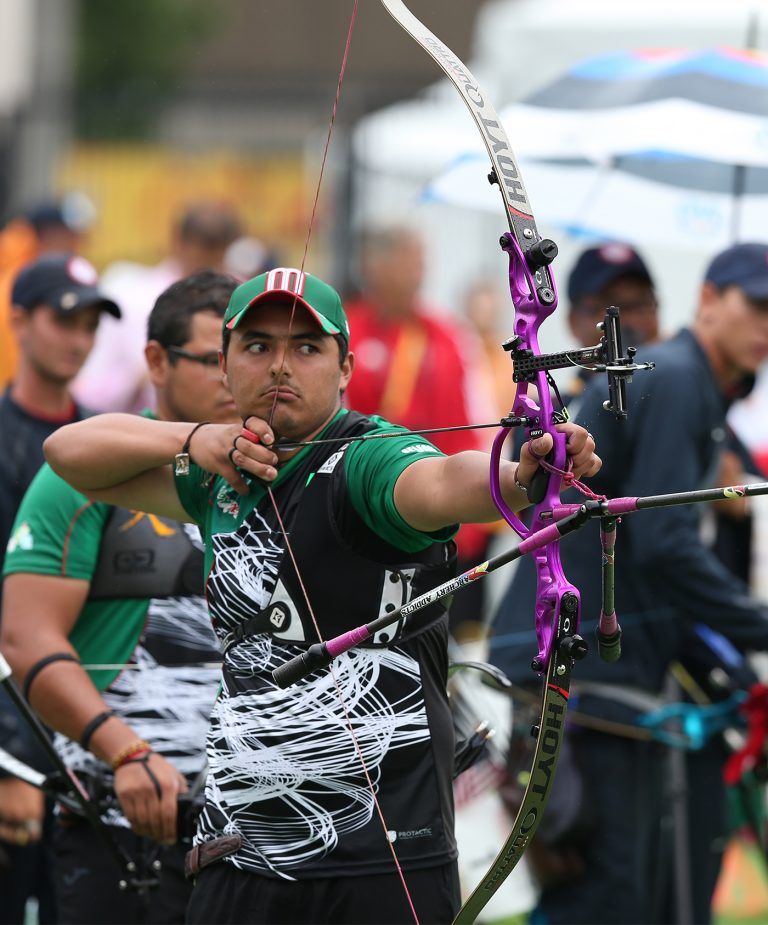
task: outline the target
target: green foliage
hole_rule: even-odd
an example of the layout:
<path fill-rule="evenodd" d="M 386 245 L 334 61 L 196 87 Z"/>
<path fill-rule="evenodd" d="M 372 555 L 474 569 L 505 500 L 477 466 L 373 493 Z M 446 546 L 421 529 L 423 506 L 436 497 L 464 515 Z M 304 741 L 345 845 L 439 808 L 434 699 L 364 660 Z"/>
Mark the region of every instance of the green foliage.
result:
<path fill-rule="evenodd" d="M 201 0 L 79 0 L 79 23 L 76 59 L 75 97 L 75 117 L 79 137 L 94 139 L 127 140 L 145 137 L 154 118 L 178 86 L 188 59 L 221 21 L 221 6 Z"/>

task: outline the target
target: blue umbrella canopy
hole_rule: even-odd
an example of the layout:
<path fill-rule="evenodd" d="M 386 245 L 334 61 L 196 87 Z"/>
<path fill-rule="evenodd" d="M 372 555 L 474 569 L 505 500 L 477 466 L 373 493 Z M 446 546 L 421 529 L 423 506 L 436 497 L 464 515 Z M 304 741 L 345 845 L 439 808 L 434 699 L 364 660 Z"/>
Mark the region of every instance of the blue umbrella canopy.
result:
<path fill-rule="evenodd" d="M 580 62 L 558 79 L 529 97 L 526 103 L 536 107 L 587 110 L 633 105 L 667 99 L 683 99 L 730 111 L 768 117 L 768 55 L 758 51 L 732 48 L 718 48 L 696 51 L 677 49 L 640 49 L 614 52 Z"/>

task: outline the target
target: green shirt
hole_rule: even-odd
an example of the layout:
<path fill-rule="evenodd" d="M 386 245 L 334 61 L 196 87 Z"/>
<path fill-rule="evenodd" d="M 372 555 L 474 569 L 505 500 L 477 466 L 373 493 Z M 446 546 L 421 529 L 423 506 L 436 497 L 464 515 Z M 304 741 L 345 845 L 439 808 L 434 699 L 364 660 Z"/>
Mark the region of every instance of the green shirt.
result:
<path fill-rule="evenodd" d="M 19 508 L 6 552 L 3 574 L 27 573 L 90 581 L 97 564 L 103 530 L 112 508 L 108 504 L 92 501 L 69 485 L 45 463 L 34 478 Z M 135 648 L 143 629 L 149 601 L 142 599 L 112 599 L 86 602 L 69 638 L 84 664 L 124 665 Z M 108 670 L 90 671 L 91 677 L 99 690 L 105 690 L 119 673 L 119 667 Z M 34 621 L 33 610 L 29 618 Z"/>

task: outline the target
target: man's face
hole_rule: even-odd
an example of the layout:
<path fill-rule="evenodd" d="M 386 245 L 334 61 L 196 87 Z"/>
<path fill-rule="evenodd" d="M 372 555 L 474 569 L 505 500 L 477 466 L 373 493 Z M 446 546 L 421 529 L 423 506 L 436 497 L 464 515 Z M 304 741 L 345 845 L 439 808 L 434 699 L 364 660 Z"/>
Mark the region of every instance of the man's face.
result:
<path fill-rule="evenodd" d="M 717 371 L 725 381 L 738 379 L 745 374 L 755 373 L 768 358 L 768 300 L 752 300 L 739 288 L 732 285 L 721 291 L 708 282 L 703 287 L 696 329 L 704 331 L 717 367 Z"/>
<path fill-rule="evenodd" d="M 74 379 L 85 362 L 94 344 L 101 308 L 94 306 L 67 313 L 58 312 L 44 304 L 30 310 L 14 308 L 14 327 L 23 357 L 42 378 L 58 384 L 65 384 Z"/>
<path fill-rule="evenodd" d="M 302 440 L 311 437 L 327 423 L 340 407 L 340 394 L 350 381 L 354 359 L 350 353 L 341 364 L 338 345 L 334 338 L 324 333 L 306 309 L 297 304 L 291 323 L 291 303 L 264 303 L 251 309 L 233 332 L 226 358 L 222 357 L 222 366 L 241 417 L 253 415 L 270 422 L 277 435 L 288 440 Z"/>
<path fill-rule="evenodd" d="M 572 307 L 569 319 L 572 331 L 582 346 L 590 346 L 598 342 L 600 336 L 595 326 L 604 319 L 606 308 L 612 305 L 619 307 L 623 343 L 634 347 L 655 340 L 659 337 L 657 301 L 652 287 L 649 282 L 639 277 L 624 276 L 615 280 L 594 295 L 585 297 Z"/>
<path fill-rule="evenodd" d="M 151 376 L 157 391 L 158 412 L 163 419 L 186 421 L 210 421 L 216 423 L 232 423 L 239 420 L 233 399 L 224 382 L 219 363 L 219 354 L 221 342 L 221 316 L 206 311 L 193 314 L 190 323 L 190 338 L 179 347 L 189 356 L 170 353 L 158 346 L 155 351 L 157 362 L 148 354 Z"/>
<path fill-rule="evenodd" d="M 425 270 L 425 258 L 424 245 L 418 236 L 410 234 L 402 234 L 388 249 L 369 255 L 364 261 L 364 273 L 366 285 L 372 290 L 379 302 L 378 309 L 391 317 L 404 317 L 412 313 L 423 281 Z"/>

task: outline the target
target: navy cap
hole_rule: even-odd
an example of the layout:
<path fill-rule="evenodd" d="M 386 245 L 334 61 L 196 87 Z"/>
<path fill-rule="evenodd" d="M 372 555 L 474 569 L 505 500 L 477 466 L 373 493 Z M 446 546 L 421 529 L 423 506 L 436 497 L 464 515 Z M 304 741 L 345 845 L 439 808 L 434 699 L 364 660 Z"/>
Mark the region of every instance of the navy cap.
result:
<path fill-rule="evenodd" d="M 68 313 L 97 305 L 119 320 L 121 313 L 116 303 L 101 292 L 97 287 L 98 275 L 94 267 L 82 257 L 69 254 L 49 254 L 41 257 L 21 269 L 14 281 L 11 297 L 12 304 L 28 309 L 44 304 L 61 313 Z"/>
<path fill-rule="evenodd" d="M 731 286 L 737 286 L 750 298 L 757 300 L 768 300 L 768 244 L 758 243 L 740 243 L 731 247 L 717 255 L 710 263 L 705 274 L 705 280 L 712 283 L 721 289 Z"/>
<path fill-rule="evenodd" d="M 73 191 L 58 199 L 39 202 L 24 212 L 24 216 L 38 233 L 51 226 L 62 226 L 75 233 L 82 233 L 86 231 L 94 224 L 96 217 L 96 209 L 92 202 L 84 193 Z"/>
<path fill-rule="evenodd" d="M 623 243 L 614 242 L 584 250 L 572 270 L 568 282 L 568 296 L 571 303 L 577 302 L 584 297 L 596 294 L 606 286 L 623 276 L 633 276 L 643 278 L 653 287 L 653 280 L 646 264 L 633 248 Z"/>

